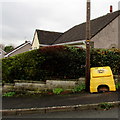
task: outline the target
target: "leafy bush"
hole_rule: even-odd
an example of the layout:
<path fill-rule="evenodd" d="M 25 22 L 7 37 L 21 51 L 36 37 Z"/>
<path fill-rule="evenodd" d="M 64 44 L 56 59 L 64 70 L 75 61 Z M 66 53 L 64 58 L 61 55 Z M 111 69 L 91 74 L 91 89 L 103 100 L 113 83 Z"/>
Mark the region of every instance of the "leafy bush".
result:
<path fill-rule="evenodd" d="M 116 89 L 119 89 L 120 87 L 120 82 L 119 82 L 117 83 L 116 83 L 115 87 L 116 85 Z"/>
<path fill-rule="evenodd" d="M 11 97 L 15 95 L 17 93 L 13 92 L 8 92 L 2 95 L 6 97 Z"/>
<path fill-rule="evenodd" d="M 84 66 L 85 66 L 85 56 L 86 52 L 84 49 L 76 47 L 70 46 L 50 46 L 48 47 L 43 47 L 37 50 L 34 50 L 20 54 L 19 54 L 15 56 L 3 59 L 2 60 L 2 74 L 3 82 L 7 82 L 10 83 L 14 82 L 15 79 L 22 80 L 31 80 L 44 81 L 48 79 L 76 79 L 82 76 L 85 76 L 85 67 L 81 67 Z M 111 67 L 114 74 L 118 74 L 120 71 L 120 50 L 114 49 L 109 50 L 103 49 L 92 49 L 91 52 L 91 67 L 105 66 L 109 66 Z"/>
<path fill-rule="evenodd" d="M 99 105 L 101 109 L 106 109 L 107 110 L 111 108 L 112 106 L 113 108 L 113 105 L 109 103 L 103 103 L 99 104 Z"/>
<path fill-rule="evenodd" d="M 80 91 L 85 90 L 85 84 L 81 84 L 77 86 L 71 91 L 76 92 L 82 92 Z"/>
<path fill-rule="evenodd" d="M 44 78 L 44 74 L 41 73 L 45 72 L 41 69 L 40 69 L 42 62 L 43 64 L 44 58 L 42 55 L 41 56 L 38 50 L 33 50 L 35 51 L 27 52 L 26 52 L 22 54 L 17 55 L 12 57 L 6 58 L 2 60 L 2 74 L 3 82 L 14 82 L 13 80 L 17 79 L 20 80 L 39 80 Z"/>
<path fill-rule="evenodd" d="M 110 66 L 112 70 L 113 74 L 120 74 L 120 50 L 118 49 L 92 49 L 91 52 L 91 67 L 107 66 Z"/>
<path fill-rule="evenodd" d="M 85 51 L 82 49 L 73 47 L 65 46 L 54 46 L 52 47 L 44 47 L 40 49 L 40 50 L 45 57 L 44 67 L 43 69 L 45 70 L 48 77 L 50 76 L 51 77 L 63 79 L 66 78 L 66 79 L 68 78 L 75 79 L 73 78 L 78 78 L 83 75 L 82 71 L 85 69 L 83 68 L 80 69 L 80 66 L 85 64 L 85 60 L 84 62 L 85 56 Z"/>
<path fill-rule="evenodd" d="M 59 94 L 64 91 L 62 88 L 55 88 L 54 90 L 53 88 L 53 93 L 58 95 Z"/>

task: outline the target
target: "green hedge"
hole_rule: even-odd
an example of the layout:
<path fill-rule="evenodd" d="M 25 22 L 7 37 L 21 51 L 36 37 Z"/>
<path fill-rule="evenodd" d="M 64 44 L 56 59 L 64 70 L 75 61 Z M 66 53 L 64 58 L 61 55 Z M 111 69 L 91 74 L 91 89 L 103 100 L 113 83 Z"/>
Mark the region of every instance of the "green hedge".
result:
<path fill-rule="evenodd" d="M 3 82 L 12 82 L 16 79 L 23 80 L 33 80 L 37 81 L 51 79 L 73 79 L 78 78 L 82 76 L 85 76 L 85 67 L 83 67 L 85 64 L 85 53 L 86 53 L 84 49 L 75 47 L 67 46 L 53 46 L 49 47 L 43 47 L 37 50 L 35 50 L 23 53 L 23 54 L 16 55 L 16 56 L 3 59 L 2 60 L 2 72 Z M 91 52 L 91 67 L 104 66 L 110 66 L 112 69 L 114 74 L 118 74 L 118 70 L 120 66 L 120 51 L 115 49 L 113 50 L 106 50 L 96 49 L 92 49 Z"/>
<path fill-rule="evenodd" d="M 91 52 L 91 67 L 107 66 L 110 66 L 114 75 L 116 75 L 120 74 L 120 49 L 92 49 Z"/>

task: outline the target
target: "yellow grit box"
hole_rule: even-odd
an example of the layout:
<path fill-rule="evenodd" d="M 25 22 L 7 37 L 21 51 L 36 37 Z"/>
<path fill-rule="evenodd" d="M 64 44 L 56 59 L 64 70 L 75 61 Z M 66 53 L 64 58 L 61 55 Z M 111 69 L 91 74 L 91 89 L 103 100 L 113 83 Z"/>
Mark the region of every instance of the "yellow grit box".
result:
<path fill-rule="evenodd" d="M 94 67 L 90 69 L 90 91 L 91 93 L 95 92 L 99 92 L 112 91 L 116 91 L 115 84 L 113 77 L 113 75 L 110 67 L 108 66 L 104 67 Z"/>

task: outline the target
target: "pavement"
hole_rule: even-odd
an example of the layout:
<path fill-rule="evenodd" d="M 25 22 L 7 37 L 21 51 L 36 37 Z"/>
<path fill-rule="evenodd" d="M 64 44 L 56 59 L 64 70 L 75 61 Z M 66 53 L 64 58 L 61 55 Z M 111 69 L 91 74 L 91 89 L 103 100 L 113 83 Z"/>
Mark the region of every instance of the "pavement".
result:
<path fill-rule="evenodd" d="M 79 108 L 80 109 L 85 109 L 94 108 L 100 104 L 100 103 L 107 102 L 112 103 L 118 105 L 120 105 L 120 92 L 118 91 L 114 92 L 97 93 L 93 94 L 89 93 L 81 93 L 65 95 L 61 95 L 45 96 L 38 96 L 32 97 L 28 96 L 20 97 L 3 97 L 2 100 L 2 111 L 3 115 L 17 114 L 22 113 L 27 113 L 31 111 L 32 112 L 39 112 L 54 111 L 58 111 L 71 110 Z"/>
<path fill-rule="evenodd" d="M 52 112 L 44 113 L 46 114 L 40 113 L 28 114 L 16 115 L 4 116 L 4 118 L 13 118 L 17 120 L 17 118 L 21 118 L 20 120 L 22 119 L 23 120 L 23 118 L 32 118 L 32 120 L 36 120 L 36 118 L 40 118 L 38 119 L 41 120 L 43 117 L 46 120 L 48 117 L 48 119 L 52 118 L 54 120 L 56 118 L 60 118 L 58 119 L 63 118 L 60 120 L 64 120 L 64 118 L 68 118 L 70 119 L 72 118 L 76 120 L 75 118 L 77 118 L 77 120 L 79 120 L 92 120 L 91 119 L 88 118 L 93 118 L 95 119 L 92 119 L 93 120 L 97 120 L 95 118 L 98 118 L 101 120 L 100 117 L 103 120 L 106 120 L 107 117 L 107 120 L 111 120 L 109 119 L 112 118 L 119 118 L 119 114 L 120 112 L 119 110 L 120 108 L 116 107 L 113 108 L 108 110 L 84 110 L 68 111 Z M 86 114 L 87 112 L 87 116 Z M 117 120 L 119 119 L 115 119 Z M 80 118 L 82 119 L 79 119 Z"/>

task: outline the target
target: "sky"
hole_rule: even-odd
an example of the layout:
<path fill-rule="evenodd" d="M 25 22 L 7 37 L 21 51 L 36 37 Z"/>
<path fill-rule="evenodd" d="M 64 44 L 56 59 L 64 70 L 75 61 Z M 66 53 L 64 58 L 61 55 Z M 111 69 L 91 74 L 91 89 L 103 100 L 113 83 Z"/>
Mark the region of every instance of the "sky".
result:
<path fill-rule="evenodd" d="M 60 32 L 64 32 L 68 30 L 74 26 L 82 23 L 86 21 L 86 0 L 0 0 L 0 44 L 8 45 L 12 45 L 15 47 L 23 43 L 27 40 L 32 42 L 34 35 L 35 30 L 38 29 L 42 30 Z M 114 6 L 113 7 L 113 12 L 118 10 L 118 3 L 120 0 L 91 0 L 91 19 L 92 19 L 105 15 L 109 13 L 110 5 Z"/>

